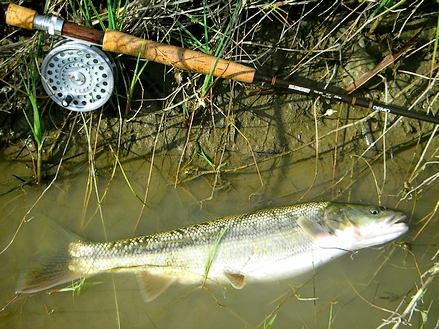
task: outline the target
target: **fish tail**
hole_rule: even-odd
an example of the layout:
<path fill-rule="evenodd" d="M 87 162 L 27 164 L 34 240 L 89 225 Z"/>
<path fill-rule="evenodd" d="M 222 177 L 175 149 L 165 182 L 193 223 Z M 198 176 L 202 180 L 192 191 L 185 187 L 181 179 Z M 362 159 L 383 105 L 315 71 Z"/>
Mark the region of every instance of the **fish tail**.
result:
<path fill-rule="evenodd" d="M 82 275 L 69 269 L 71 258 L 69 250 L 70 243 L 83 240 L 82 238 L 69 231 L 62 228 L 51 222 L 50 225 L 55 233 L 55 242 L 53 247 L 47 250 L 40 251 L 38 258 L 25 268 L 21 273 L 18 280 L 16 291 L 17 294 L 24 293 L 34 293 L 45 290 L 63 283 L 70 282 L 79 279 Z"/>

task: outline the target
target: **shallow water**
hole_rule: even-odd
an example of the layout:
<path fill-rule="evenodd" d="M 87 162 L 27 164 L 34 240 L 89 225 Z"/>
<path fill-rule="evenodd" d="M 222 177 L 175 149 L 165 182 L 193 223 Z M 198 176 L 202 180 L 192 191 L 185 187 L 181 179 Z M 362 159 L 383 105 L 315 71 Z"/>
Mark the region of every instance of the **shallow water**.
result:
<path fill-rule="evenodd" d="M 150 304 L 143 301 L 133 274 L 104 274 L 88 279 L 99 284 L 83 287 L 78 296 L 69 292 L 48 294 L 44 292 L 26 296 L 20 296 L 0 314 L 0 327 L 11 328 L 57 328 L 61 327 L 104 328 L 130 327 L 135 328 L 248 328 L 261 327 L 266 319 L 277 313 L 275 327 L 327 328 L 331 317 L 332 328 L 369 328 L 378 326 L 406 295 L 412 296 L 420 279 L 414 260 L 422 272 L 432 265 L 431 259 L 437 248 L 438 219 L 434 217 L 427 230 L 414 241 L 410 253 L 393 243 L 381 248 L 373 248 L 342 257 L 311 273 L 279 282 L 246 285 L 243 290 L 209 285 L 206 290 L 196 286 L 173 285 Z M 110 183 L 111 171 L 102 171 L 97 178 L 98 195 L 107 194 L 99 209 L 93 189 L 88 205 L 84 206 L 88 183 L 88 168 L 84 166 L 83 170 L 71 177 L 58 177 L 37 203 L 42 191 L 41 187 L 27 186 L 15 190 L 2 197 L 1 244 L 2 250 L 10 242 L 23 217 L 32 208 L 13 242 L 0 257 L 1 270 L 0 297 L 3 305 L 13 298 L 18 274 L 38 252 L 38 248 L 52 243 L 45 218 L 49 218 L 61 225 L 91 240 L 104 241 L 132 236 L 143 204 L 133 194 L 119 169 Z M 319 161 L 319 171 L 313 188 L 304 196 L 307 186 L 314 173 L 313 159 L 294 164 L 290 159 L 259 168 L 266 184 L 261 187 L 258 173 L 253 169 L 245 172 L 223 174 L 229 186 L 216 191 L 212 199 L 203 201 L 211 195 L 213 174 L 205 176 L 174 186 L 175 164 L 167 154 L 156 154 L 146 207 L 134 234 L 139 235 L 165 230 L 228 214 L 234 214 L 270 206 L 293 204 L 299 200 L 332 199 L 330 154 L 322 155 Z M 400 241 L 410 241 L 422 224 L 416 222 L 432 210 L 437 201 L 438 189 L 437 183 L 421 194 L 419 201 L 403 201 L 398 207 L 409 215 L 414 207 L 410 221 L 412 228 Z M 386 183 L 382 199 L 384 205 L 395 206 L 399 189 L 405 173 L 395 172 L 414 150 L 407 150 L 388 162 Z M 368 171 L 355 181 L 338 200 L 374 204 L 378 203 L 372 173 Z M 151 162 L 143 159 L 124 163 L 123 167 L 136 192 L 143 198 Z M 4 177 L 3 191 L 19 183 L 11 177 L 23 171 L 23 164 L 12 161 L 1 161 L 0 166 Z M 418 309 L 426 310 L 432 300 L 428 327 L 434 327 L 439 309 L 434 297 L 439 283 L 433 282 Z M 373 168 L 379 185 L 383 163 L 377 163 Z M 416 328 L 420 320 L 418 311 L 412 321 Z M 80 220 L 85 211 L 84 224 Z"/>

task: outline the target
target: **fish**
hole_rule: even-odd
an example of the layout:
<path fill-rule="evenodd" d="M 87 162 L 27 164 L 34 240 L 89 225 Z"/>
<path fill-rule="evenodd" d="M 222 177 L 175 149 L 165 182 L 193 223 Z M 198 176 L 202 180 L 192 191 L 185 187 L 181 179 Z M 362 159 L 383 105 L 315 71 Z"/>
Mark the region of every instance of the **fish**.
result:
<path fill-rule="evenodd" d="M 130 272 L 136 275 L 143 298 L 148 302 L 153 300 L 175 282 L 182 284 L 230 284 L 233 288 L 241 289 L 249 282 L 269 282 L 294 277 L 312 270 L 342 255 L 365 248 L 384 244 L 402 236 L 410 227 L 403 221 L 407 218 L 402 212 L 383 207 L 324 201 L 305 203 L 260 210 L 242 214 L 223 217 L 197 224 L 164 232 L 107 242 L 94 242 L 88 241 L 65 229 L 57 227 L 62 243 L 42 252 L 38 260 L 30 264 L 19 276 L 16 294 L 28 294 L 46 290 L 59 285 L 107 272 Z"/>

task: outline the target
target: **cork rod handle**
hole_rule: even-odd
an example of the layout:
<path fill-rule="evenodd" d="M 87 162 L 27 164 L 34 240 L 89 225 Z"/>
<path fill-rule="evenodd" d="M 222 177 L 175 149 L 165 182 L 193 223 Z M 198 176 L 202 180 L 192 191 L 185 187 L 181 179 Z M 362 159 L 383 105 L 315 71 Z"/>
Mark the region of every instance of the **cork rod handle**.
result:
<path fill-rule="evenodd" d="M 66 22 L 62 26 L 62 30 L 59 31 L 61 35 L 80 39 L 94 43 L 101 44 L 103 50 L 137 57 L 140 53 L 141 58 L 182 69 L 207 75 L 212 72 L 213 76 L 224 78 L 247 83 L 253 83 L 256 71 L 250 67 L 203 53 L 175 46 L 147 40 L 114 30 L 107 29 L 105 33 L 97 30 L 79 26 L 75 24 Z M 36 17 L 40 17 L 34 10 L 13 4 L 9 4 L 7 9 L 6 18 L 6 24 L 29 29 L 39 28 L 34 23 Z"/>
<path fill-rule="evenodd" d="M 134 56 L 139 56 L 145 59 L 181 69 L 199 73 L 206 75 L 213 71 L 214 76 L 242 82 L 252 83 L 255 75 L 255 69 L 241 64 L 236 63 L 199 52 L 179 47 L 147 40 L 129 35 L 118 31 L 107 29 L 105 33 L 102 45 L 102 50 L 113 52 Z"/>
<path fill-rule="evenodd" d="M 10 3 L 7 8 L 6 23 L 9 25 L 15 26 L 31 30 L 35 28 L 33 23 L 37 12 L 31 9 L 27 8 L 17 5 Z"/>

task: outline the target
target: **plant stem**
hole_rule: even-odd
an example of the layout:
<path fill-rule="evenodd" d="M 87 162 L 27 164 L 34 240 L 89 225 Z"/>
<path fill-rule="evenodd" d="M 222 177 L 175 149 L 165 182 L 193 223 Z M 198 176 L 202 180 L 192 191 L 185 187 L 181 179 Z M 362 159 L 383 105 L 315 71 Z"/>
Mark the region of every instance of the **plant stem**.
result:
<path fill-rule="evenodd" d="M 40 185 L 42 184 L 42 147 L 39 145 L 38 144 L 37 151 L 37 184 Z"/>

